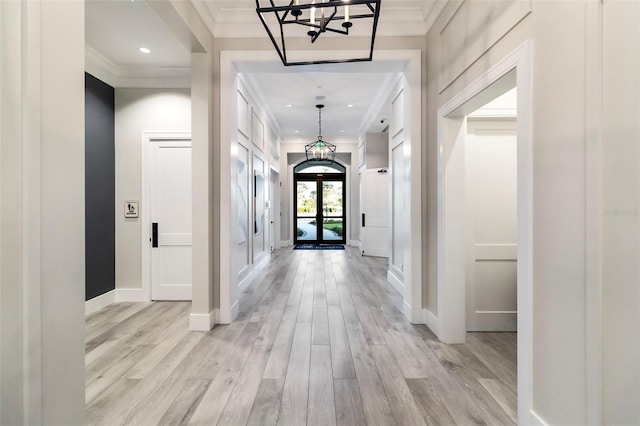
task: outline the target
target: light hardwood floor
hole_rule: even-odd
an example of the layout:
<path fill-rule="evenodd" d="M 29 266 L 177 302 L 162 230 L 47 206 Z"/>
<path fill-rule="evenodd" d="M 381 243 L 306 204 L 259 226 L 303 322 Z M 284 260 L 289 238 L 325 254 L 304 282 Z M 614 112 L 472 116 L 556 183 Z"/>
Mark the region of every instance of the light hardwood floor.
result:
<path fill-rule="evenodd" d="M 188 331 L 189 302 L 116 303 L 86 318 L 86 403 L 88 424 L 165 425 L 191 424 L 214 425 L 420 425 L 515 424 L 516 418 L 516 333 L 470 333 L 465 345 L 446 345 L 439 342 L 427 327 L 410 325 L 399 310 L 401 298 L 386 281 L 386 259 L 362 257 L 352 248 L 342 251 L 296 251 L 289 249 L 276 250 L 242 298 L 239 320 L 206 333 Z"/>

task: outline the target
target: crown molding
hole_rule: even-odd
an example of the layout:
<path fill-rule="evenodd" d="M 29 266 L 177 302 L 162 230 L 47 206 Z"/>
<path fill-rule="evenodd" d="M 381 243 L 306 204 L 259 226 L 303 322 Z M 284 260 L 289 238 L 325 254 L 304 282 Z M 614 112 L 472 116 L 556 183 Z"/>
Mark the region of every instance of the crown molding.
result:
<path fill-rule="evenodd" d="M 218 1 L 216 2 L 194 2 L 194 6 L 215 38 L 260 38 L 265 36 L 264 28 L 256 17 L 255 4 L 244 1 L 230 2 Z M 444 8 L 448 0 L 436 0 L 423 2 L 414 6 L 388 6 L 383 3 L 377 32 L 378 36 L 424 36 L 429 31 Z M 358 30 L 356 26 L 351 29 L 354 36 L 358 36 Z"/>
<path fill-rule="evenodd" d="M 191 72 L 190 67 L 160 66 L 124 66 L 116 64 L 105 57 L 89 46 L 85 45 L 85 71 L 113 87 L 140 88 L 190 88 L 191 82 L 190 74 Z"/>
<path fill-rule="evenodd" d="M 117 79 L 116 77 L 117 67 L 114 63 L 105 58 L 85 43 L 85 71 L 90 74 L 113 87 L 115 87 Z"/>
<path fill-rule="evenodd" d="M 266 119 L 267 123 L 276 134 L 278 138 L 282 138 L 283 133 L 279 123 L 275 118 L 275 117 L 264 94 L 255 80 L 255 77 L 251 74 L 241 74 L 240 78 L 242 82 L 249 91 L 256 105 L 263 113 Z"/>
<path fill-rule="evenodd" d="M 395 74 L 389 74 L 385 79 L 384 83 L 382 84 L 364 117 L 358 129 L 357 133 L 358 137 L 362 137 L 372 125 L 384 108 L 384 106 L 391 95 L 393 89 L 402 77 L 400 73 Z"/>

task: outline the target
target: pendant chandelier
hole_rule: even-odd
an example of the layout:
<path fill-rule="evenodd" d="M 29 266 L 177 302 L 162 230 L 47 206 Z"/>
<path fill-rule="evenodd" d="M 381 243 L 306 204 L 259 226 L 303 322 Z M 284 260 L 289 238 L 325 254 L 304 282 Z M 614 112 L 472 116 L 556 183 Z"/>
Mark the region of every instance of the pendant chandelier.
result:
<path fill-rule="evenodd" d="M 336 146 L 323 140 L 322 138 L 321 121 L 321 111 L 324 105 L 321 104 L 317 105 L 319 117 L 319 133 L 318 139 L 314 142 L 310 143 L 305 146 L 305 152 L 307 161 L 315 161 L 328 160 L 332 162 L 335 160 L 335 156 Z"/>
<path fill-rule="evenodd" d="M 371 61 L 373 57 L 373 51 L 379 15 L 380 0 L 256 0 L 256 11 L 272 42 L 284 66 L 295 65 Z M 340 59 L 335 59 L 303 61 L 288 61 L 286 40 L 306 34 L 313 45 L 322 33 L 330 33 L 348 36 L 351 29 L 354 25 L 354 21 L 359 23 L 362 28 L 370 29 L 370 43 L 368 47 L 368 56 L 363 56 Z M 371 26 L 365 25 L 365 20 L 371 20 Z"/>

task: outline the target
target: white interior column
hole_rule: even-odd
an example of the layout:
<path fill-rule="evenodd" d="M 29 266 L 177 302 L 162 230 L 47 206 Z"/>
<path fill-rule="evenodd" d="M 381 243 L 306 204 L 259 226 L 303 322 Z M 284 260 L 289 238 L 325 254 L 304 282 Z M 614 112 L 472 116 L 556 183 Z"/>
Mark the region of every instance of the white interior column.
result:
<path fill-rule="evenodd" d="M 212 163 L 213 159 L 213 127 L 212 123 L 213 109 L 213 63 L 211 53 L 192 53 L 192 72 L 191 91 L 192 113 L 192 140 L 193 230 L 193 286 L 192 311 L 190 319 L 190 329 L 196 331 L 209 331 L 215 323 L 214 306 L 214 257 L 213 253 L 214 235 L 213 216 L 214 212 L 213 193 L 214 180 Z"/>
<path fill-rule="evenodd" d="M 72 425 L 84 423 L 84 290 L 85 285 L 84 154 L 84 2 L 40 1 L 2 2 L 0 6 L 0 207 L 0 424 L 27 424 Z"/>

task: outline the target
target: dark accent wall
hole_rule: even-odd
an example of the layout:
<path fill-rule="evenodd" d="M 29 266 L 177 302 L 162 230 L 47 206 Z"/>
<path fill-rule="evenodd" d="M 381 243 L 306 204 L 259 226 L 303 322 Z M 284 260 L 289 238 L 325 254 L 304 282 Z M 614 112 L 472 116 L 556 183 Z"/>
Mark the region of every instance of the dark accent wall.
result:
<path fill-rule="evenodd" d="M 86 73 L 85 78 L 85 206 L 86 270 L 85 301 L 115 289 L 115 154 L 114 150 L 115 134 L 115 107 L 114 88 Z"/>

